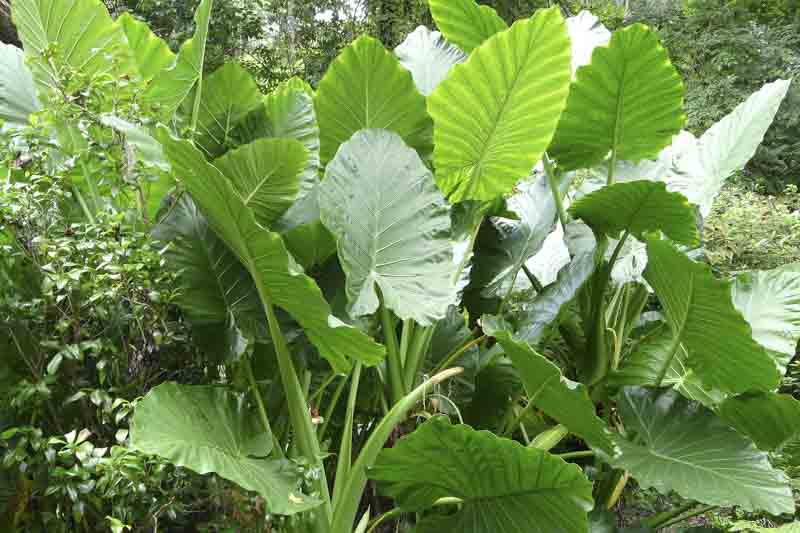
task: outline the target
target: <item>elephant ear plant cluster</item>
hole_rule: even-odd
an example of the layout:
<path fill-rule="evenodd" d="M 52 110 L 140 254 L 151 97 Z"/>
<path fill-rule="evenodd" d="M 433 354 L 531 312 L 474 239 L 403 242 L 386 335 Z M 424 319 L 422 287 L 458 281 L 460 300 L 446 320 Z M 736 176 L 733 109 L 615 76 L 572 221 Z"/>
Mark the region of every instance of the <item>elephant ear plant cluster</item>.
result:
<path fill-rule="evenodd" d="M 420 26 L 394 53 L 369 36 L 356 39 L 332 64 L 316 90 L 296 78 L 265 96 L 242 68 L 232 63 L 203 76 L 204 49 L 212 0 L 199 4 L 196 35 L 175 55 L 143 24 L 131 18 L 60 31 L 99 6 L 96 0 L 16 0 L 13 9 L 28 56 L 56 55 L 29 71 L 17 56 L 3 63 L 26 74 L 26 88 L 43 90 L 60 60 L 124 76 L 136 71 L 146 84 L 141 103 L 157 110 L 161 124 L 132 124 L 110 115 L 103 121 L 126 137 L 140 157 L 166 171 L 167 181 L 156 185 L 158 218 L 154 231 L 169 267 L 181 273 L 180 306 L 206 350 L 233 372 L 211 386 L 158 385 L 136 407 L 130 446 L 201 473 L 214 473 L 260 494 L 277 530 L 317 533 L 366 533 L 397 519 L 419 532 L 555 532 L 616 531 L 609 513 L 629 480 L 685 499 L 684 507 L 643 520 L 642 530 L 656 530 L 706 504 L 779 514 L 795 512 L 790 483 L 768 454 L 799 435 L 799 402 L 776 392 L 800 336 L 800 267 L 742 274 L 732 281 L 717 280 L 702 261 L 702 222 L 725 180 L 753 156 L 791 82 L 770 82 L 699 138 L 682 131 L 684 86 L 653 30 L 637 23 L 610 34 L 589 12 L 564 20 L 558 8 L 544 9 L 508 27 L 493 10 L 469 0 L 429 0 L 439 33 Z M 5 89 L 2 114 L 21 120 L 38 105 L 35 95 L 16 85 Z M 369 483 L 396 507 L 376 508 L 383 501 L 365 493 Z"/>

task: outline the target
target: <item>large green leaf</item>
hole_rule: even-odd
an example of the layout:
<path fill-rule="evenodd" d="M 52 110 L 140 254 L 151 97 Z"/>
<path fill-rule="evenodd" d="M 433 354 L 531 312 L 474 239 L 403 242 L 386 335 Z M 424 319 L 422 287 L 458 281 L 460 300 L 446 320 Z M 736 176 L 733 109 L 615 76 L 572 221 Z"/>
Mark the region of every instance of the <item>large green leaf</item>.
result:
<path fill-rule="evenodd" d="M 435 160 L 438 185 L 452 201 L 474 200 L 489 200 L 509 192 L 521 178 L 528 176 L 550 142 L 565 104 L 570 81 L 570 45 L 565 24 L 557 7 L 538 11 L 534 17 L 516 22 L 512 28 L 492 37 L 469 57 L 467 62 L 455 66 L 447 79 L 442 82 L 428 99 L 428 108 L 434 120 Z"/>
<path fill-rule="evenodd" d="M 88 77 L 107 75 L 118 77 L 131 74 L 135 68 L 125 34 L 120 25 L 112 20 L 104 4 L 99 0 L 11 0 L 12 17 L 27 55 L 37 58 L 31 64 L 31 69 L 40 88 L 53 87 L 58 83 L 65 69 L 73 69 Z M 55 51 L 49 60 L 42 58 L 50 47 Z"/>
<path fill-rule="evenodd" d="M 504 20 L 489 6 L 479 5 L 473 0 L 429 0 L 429 6 L 431 14 L 437 26 L 447 39 L 468 54 L 477 48 L 496 33 L 506 30 L 508 27 Z"/>
<path fill-rule="evenodd" d="M 27 125 L 29 115 L 42 109 L 36 94 L 36 88 L 30 71 L 25 64 L 23 51 L 15 46 L 0 43 L 0 118 L 5 126 L 10 126 L 14 127 Z"/>
<path fill-rule="evenodd" d="M 237 190 L 216 167 L 206 161 L 202 153 L 188 142 L 172 138 L 167 128 L 160 128 L 159 137 L 174 171 L 207 218 L 210 226 L 247 267 L 261 294 L 286 311 L 304 328 L 305 334 L 336 371 L 347 371 L 352 357 L 373 365 L 381 360 L 384 354 L 383 348 L 361 332 L 343 323 L 331 315 L 331 310 L 314 281 L 306 276 L 287 251 L 280 236 L 259 225 L 252 210 L 247 206 Z"/>
<path fill-rule="evenodd" d="M 319 197 L 319 183 L 307 194 L 296 201 L 289 209 L 273 226 L 273 230 L 281 233 L 287 247 L 295 259 L 306 269 L 322 264 L 336 253 L 336 241 L 329 231 L 324 226 L 320 218 Z"/>
<path fill-rule="evenodd" d="M 232 133 L 237 123 L 241 120 L 253 109 L 261 104 L 262 96 L 252 76 L 242 67 L 235 63 L 227 63 L 205 79 L 203 83 L 198 119 L 197 142 L 210 159 L 221 156 L 231 147 Z"/>
<path fill-rule="evenodd" d="M 514 441 L 500 438 L 488 432 L 478 432 L 465 425 L 453 426 L 444 418 L 438 417 L 429 421 L 390 449 L 383 449 L 369 477 L 377 480 L 381 491 L 394 499 L 403 510 L 418 511 L 429 507 L 440 498 L 455 497 L 463 501 L 458 512 L 450 515 L 425 517 L 415 530 L 419 533 L 496 533 L 509 531 L 542 532 L 584 532 L 588 529 L 587 513 L 592 507 L 591 484 L 579 468 L 541 450 L 525 447 Z"/>
<path fill-rule="evenodd" d="M 655 32 L 641 24 L 635 24 L 614 33 L 608 47 L 594 48 L 591 63 L 578 69 L 576 79 L 571 88 L 567 105 L 549 151 L 565 169 L 573 169 L 593 166 L 603 161 L 611 151 L 613 161 L 624 159 L 632 161 L 656 157 L 685 123 L 683 104 L 684 89 L 680 76 L 670 61 Z"/>
<path fill-rule="evenodd" d="M 250 208 L 258 222 L 267 228 L 291 206 L 299 190 L 300 174 L 306 166 L 307 154 L 300 142 L 292 139 L 271 139 L 267 138 L 258 140 L 229 152 L 215 161 L 213 165 L 229 179 L 238 193 L 245 207 Z"/>
<path fill-rule="evenodd" d="M 406 146 L 399 135 L 385 130 L 367 130 L 356 133 L 351 140 L 343 144 L 334 160 L 328 165 L 319 198 L 322 222 L 337 238 L 340 260 L 347 277 L 347 289 L 350 316 L 357 317 L 374 313 L 379 305 L 378 289 L 382 294 L 386 306 L 402 319 L 412 319 L 422 325 L 430 325 L 445 316 L 450 305 L 456 303 L 450 206 L 436 186 L 433 176 L 415 151 Z"/>
<path fill-rule="evenodd" d="M 734 393 L 756 390 L 771 391 L 777 387 L 780 377 L 777 367 L 763 348 L 753 340 L 750 326 L 732 304 L 729 283 L 716 280 L 707 265 L 694 262 L 665 241 L 650 239 L 647 244 L 648 262 L 645 278 L 655 291 L 664 308 L 667 320 L 674 334 L 672 349 L 673 355 L 683 344 L 688 352 L 687 363 L 707 386 Z"/>
<path fill-rule="evenodd" d="M 731 113 L 715 124 L 697 140 L 690 134 L 685 134 L 683 142 L 672 151 L 672 169 L 667 175 L 653 175 L 652 179 L 664 179 L 671 189 L 682 193 L 693 203 L 699 206 L 702 216 L 706 217 L 710 214 L 713 202 L 726 180 L 738 170 L 744 167 L 753 156 L 768 130 L 790 87 L 792 80 L 778 80 L 767 84 L 734 109 Z"/>
<path fill-rule="evenodd" d="M 759 271 L 743 273 L 737 276 L 732 287 L 733 304 L 751 326 L 753 338 L 768 350 L 779 366 L 781 373 L 785 373 L 789 361 L 794 357 L 800 335 L 800 268 L 796 265 L 791 265 L 770 271 Z"/>
<path fill-rule="evenodd" d="M 788 480 L 784 474 L 770 465 L 767 454 L 756 449 L 750 441 L 725 425 L 717 416 L 703 407 L 687 400 L 674 391 L 658 391 L 639 388 L 625 388 L 618 399 L 617 408 L 625 425 L 626 439 L 619 435 L 615 439 L 619 451 L 610 461 L 615 467 L 627 469 L 644 489 L 652 487 L 665 494 L 673 490 L 685 498 L 720 506 L 739 506 L 748 511 L 762 510 L 773 514 L 794 513 L 795 506 Z"/>
<path fill-rule="evenodd" d="M 255 286 L 249 273 L 236 257 L 209 227 L 205 218 L 188 195 L 184 193 L 168 210 L 164 218 L 160 220 L 154 231 L 154 237 L 164 243 L 169 243 L 165 256 L 169 268 L 180 272 L 179 281 L 181 290 L 177 302 L 190 322 L 196 335 L 203 339 L 202 344 L 204 351 L 217 358 L 237 357 L 238 339 L 230 337 L 238 332 L 249 338 L 267 337 L 265 314 Z"/>
<path fill-rule="evenodd" d="M 613 448 L 606 425 L 596 414 L 595 406 L 589 396 L 588 390 L 584 385 L 569 380 L 563 376 L 559 368 L 553 363 L 535 351 L 526 342 L 514 340 L 510 333 L 504 331 L 493 333 L 515 365 L 519 372 L 528 394 L 528 401 L 533 405 L 583 439 L 591 446 L 610 454 Z"/>
<path fill-rule="evenodd" d="M 175 55 L 170 49 L 166 42 L 154 34 L 146 23 L 135 18 L 127 12 L 116 20 L 122 27 L 127 39 L 132 54 L 140 75 L 144 81 L 148 82 L 160 72 L 173 64 L 175 60 Z"/>
<path fill-rule="evenodd" d="M 754 393 L 728 398 L 720 406 L 719 413 L 723 420 L 741 433 L 750 437 L 761 449 L 770 450 L 778 448 L 800 434 L 800 402 L 790 395 L 771 393 Z"/>
<path fill-rule="evenodd" d="M 667 191 L 666 185 L 662 182 L 642 180 L 614 184 L 600 189 L 581 198 L 570 207 L 570 214 L 585 221 L 596 234 L 618 237 L 621 232 L 628 232 L 642 241 L 648 233 L 660 231 L 677 243 L 693 246 L 699 241 L 694 210 L 683 195 Z"/>
<path fill-rule="evenodd" d="M 439 32 L 433 31 L 424 26 L 419 26 L 411 33 L 407 37 L 395 50 L 400 62 L 411 74 L 419 91 L 426 96 L 430 95 L 437 86 L 446 78 L 453 66 L 466 60 L 467 55 L 455 46 L 447 42 Z"/>
<path fill-rule="evenodd" d="M 515 194 L 507 200 L 507 209 L 516 216 L 517 220 L 498 218 L 492 220 L 497 233 L 490 247 L 483 247 L 477 255 L 473 271 L 473 284 L 481 286 L 481 296 L 488 298 L 505 296 L 518 276 L 523 265 L 540 251 L 547 237 L 555 227 L 557 211 L 553 193 L 545 175 L 539 173 L 533 180 L 525 182 L 516 187 Z"/>
<path fill-rule="evenodd" d="M 332 63 L 318 86 L 315 103 L 321 135 L 321 160 L 323 165 L 328 163 L 335 155 L 341 144 L 347 141 L 358 131 L 364 129 L 387 129 L 400 135 L 408 145 L 417 150 L 425 158 L 432 149 L 431 121 L 426 111 L 425 98 L 419 93 L 409 72 L 401 66 L 397 57 L 385 49 L 380 42 L 364 35 L 352 43 Z"/>
<path fill-rule="evenodd" d="M 248 409 L 242 397 L 229 392 L 220 387 L 179 385 L 174 383 L 164 383 L 152 389 L 136 406 L 131 431 L 131 447 L 144 453 L 161 456 L 178 466 L 183 466 L 201 474 L 215 473 L 261 495 L 269 512 L 286 515 L 302 512 L 317 506 L 319 501 L 302 493 L 300 488 L 302 476 L 290 462 L 283 460 L 266 460 L 272 448 L 272 437 L 260 424 L 260 420 L 254 409 Z"/>
<path fill-rule="evenodd" d="M 173 64 L 168 68 L 161 71 L 154 76 L 148 88 L 142 96 L 143 101 L 157 105 L 162 115 L 170 119 L 196 86 L 200 88 L 205 62 L 205 54 L 213 0 L 201 0 L 194 17 L 196 27 L 193 37 L 183 43 Z"/>

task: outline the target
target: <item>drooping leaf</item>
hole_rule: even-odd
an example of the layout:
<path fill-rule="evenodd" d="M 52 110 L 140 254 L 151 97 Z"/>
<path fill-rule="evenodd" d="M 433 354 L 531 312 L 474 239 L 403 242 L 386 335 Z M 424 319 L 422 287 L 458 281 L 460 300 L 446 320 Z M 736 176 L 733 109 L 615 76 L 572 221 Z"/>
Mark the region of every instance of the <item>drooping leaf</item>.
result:
<path fill-rule="evenodd" d="M 333 62 L 320 82 L 316 93 L 315 104 L 321 135 L 321 161 L 324 166 L 334 157 L 341 144 L 347 141 L 358 131 L 364 129 L 386 129 L 400 135 L 407 144 L 418 151 L 423 159 L 431 152 L 431 120 L 426 111 L 425 98 L 419 93 L 410 74 L 400 63 L 396 56 L 385 49 L 379 41 L 367 36 L 362 36 L 345 49 Z"/>
<path fill-rule="evenodd" d="M 788 394 L 766 393 L 752 393 L 729 398 L 720 405 L 719 412 L 722 419 L 742 434 L 751 438 L 761 450 L 774 450 L 796 437 L 800 434 L 800 402 Z"/>
<path fill-rule="evenodd" d="M 0 43 L 0 118 L 4 126 L 19 127 L 28 125 L 28 116 L 42 109 L 36 93 L 36 89 L 31 72 L 26 66 L 23 51 L 16 47 L 8 44 Z"/>
<path fill-rule="evenodd" d="M 197 142 L 200 148 L 212 159 L 219 157 L 232 147 L 232 133 L 237 123 L 241 120 L 252 110 L 261 104 L 262 96 L 252 76 L 242 67 L 235 63 L 227 63 L 203 80 L 198 120 Z"/>
<path fill-rule="evenodd" d="M 134 60 L 140 75 L 144 81 L 148 82 L 161 71 L 171 66 L 175 60 L 175 55 L 170 49 L 166 42 L 154 34 L 146 23 L 126 12 L 117 19 L 125 34 Z"/>
<path fill-rule="evenodd" d="M 201 0 L 194 17 L 196 27 L 192 38 L 182 44 L 173 64 L 169 68 L 162 70 L 154 76 L 142 97 L 142 101 L 159 106 L 161 115 L 170 119 L 196 86 L 201 85 L 204 66 L 207 40 L 213 0 Z"/>
<path fill-rule="evenodd" d="M 582 10 L 577 15 L 567 18 L 566 22 L 572 46 L 572 70 L 574 76 L 578 68 L 591 62 L 592 54 L 596 47 L 607 45 L 611 38 L 611 33 L 600 21 L 595 15 L 588 11 Z"/>
<path fill-rule="evenodd" d="M 627 438 L 618 435 L 614 438 L 620 452 L 610 459 L 613 466 L 628 470 L 643 488 L 653 488 L 665 494 L 673 490 L 683 497 L 712 505 L 727 506 L 739 506 L 748 511 L 762 510 L 774 514 L 793 513 L 795 506 L 788 480 L 784 474 L 770 465 L 767 454 L 756 449 L 752 442 L 726 426 L 717 416 L 703 407 L 687 400 L 674 391 L 662 391 L 639 388 L 626 388 L 621 393 L 616 405 L 625 425 Z"/>
<path fill-rule="evenodd" d="M 161 456 L 176 465 L 188 468 L 200 474 L 214 473 L 262 496 L 269 512 L 286 515 L 302 512 L 317 506 L 319 501 L 302 493 L 300 487 L 302 478 L 296 467 L 286 460 L 272 460 L 266 459 L 272 449 L 272 436 L 264 430 L 255 411 L 247 408 L 243 398 L 218 387 L 208 386 L 188 386 L 167 382 L 156 387 L 137 405 L 132 423 L 131 447 L 144 453 Z"/>
<path fill-rule="evenodd" d="M 40 90 L 53 87 L 60 81 L 64 69 L 73 69 L 86 76 L 94 78 L 103 75 L 118 77 L 131 74 L 135 68 L 122 26 L 112 20 L 104 4 L 99 0 L 11 0 L 11 13 L 26 55 L 35 59 L 29 64 Z M 53 57 L 49 60 L 42 57 L 52 45 Z"/>
<path fill-rule="evenodd" d="M 679 132 L 686 119 L 682 109 L 684 89 L 680 76 L 670 61 L 655 32 L 638 23 L 614 32 L 608 47 L 594 48 L 591 63 L 578 69 L 576 79 L 570 90 L 568 101 L 549 151 L 564 169 L 573 169 L 590 167 L 602 162 L 611 151 L 613 161 L 624 159 L 632 161 L 656 157 L 661 149 L 669 144 L 673 135 Z"/>
<path fill-rule="evenodd" d="M 523 391 L 523 386 L 517 369 L 506 359 L 492 361 L 484 365 L 479 364 L 475 370 L 474 381 L 474 390 L 469 397 L 469 404 L 463 411 L 464 422 L 478 430 L 488 430 L 494 432 L 501 432 L 508 421 L 507 417 L 517 398 Z"/>
<path fill-rule="evenodd" d="M 569 211 L 574 217 L 582 219 L 591 227 L 596 234 L 617 237 L 623 232 L 628 232 L 641 240 L 645 239 L 646 234 L 657 231 L 661 231 L 675 242 L 691 246 L 696 245 L 699 240 L 694 211 L 684 196 L 678 193 L 668 192 L 665 183 L 641 180 L 606 186 L 579 199 L 571 206 Z"/>
<path fill-rule="evenodd" d="M 751 326 L 753 338 L 771 354 L 783 375 L 790 360 L 794 357 L 800 335 L 800 268 L 796 265 L 791 265 L 770 271 L 759 271 L 743 273 L 737 276 L 732 287 L 733 304 Z"/>
<path fill-rule="evenodd" d="M 254 283 L 248 271 L 212 230 L 188 194 L 182 194 L 168 210 L 164 218 L 160 220 L 154 231 L 154 237 L 165 244 L 170 243 L 165 255 L 169 269 L 182 272 L 178 279 L 181 289 L 177 302 L 192 326 L 195 334 L 203 336 L 203 348 L 209 355 L 223 359 L 237 356 L 235 348 L 221 332 L 227 332 L 237 329 L 248 338 L 265 338 L 267 334 L 265 314 Z"/>
<path fill-rule="evenodd" d="M 777 387 L 780 377 L 777 367 L 763 348 L 753 340 L 750 326 L 732 304 L 729 282 L 715 280 L 708 265 L 694 262 L 665 241 L 650 239 L 647 244 L 648 262 L 645 278 L 655 291 L 664 308 L 667 321 L 674 334 L 672 353 L 676 352 L 681 344 L 688 352 L 687 363 L 707 386 L 734 393 L 756 390 L 770 391 Z"/>
<path fill-rule="evenodd" d="M 570 46 L 565 24 L 557 7 L 539 11 L 531 19 L 517 21 L 512 28 L 488 39 L 465 63 L 455 66 L 450 74 L 428 98 L 428 108 L 434 121 L 435 160 L 438 186 L 454 202 L 469 200 L 490 200 L 509 192 L 518 181 L 529 174 L 549 144 L 566 101 L 570 76 Z"/>
<path fill-rule="evenodd" d="M 430 30 L 424 26 L 419 26 L 395 49 L 395 53 L 404 67 L 411 73 L 419 92 L 426 96 L 430 95 L 433 91 L 447 76 L 454 65 L 464 62 L 468 56 L 455 46 L 447 42 L 440 32 Z"/>
<path fill-rule="evenodd" d="M 280 236 L 259 225 L 252 210 L 246 206 L 240 194 L 218 169 L 205 160 L 202 153 L 188 142 L 172 138 L 166 127 L 159 130 L 159 137 L 174 171 L 207 218 L 209 225 L 246 266 L 261 294 L 289 313 L 304 329 L 307 336 L 336 371 L 347 371 L 351 358 L 357 358 L 370 365 L 380 361 L 384 354 L 383 348 L 361 332 L 346 325 L 331 315 L 330 307 L 313 280 L 306 276 L 287 251 Z"/>
<path fill-rule="evenodd" d="M 575 434 L 581 437 L 591 446 L 602 450 L 607 453 L 611 453 L 613 448 L 606 425 L 596 414 L 595 406 L 589 396 L 588 390 L 584 385 L 569 380 L 563 376 L 559 368 L 553 363 L 533 350 L 527 343 L 513 339 L 510 333 L 505 330 L 493 333 L 515 365 L 519 372 L 528 394 L 528 401 Z"/>
<path fill-rule="evenodd" d="M 767 84 L 734 109 L 731 113 L 715 124 L 697 140 L 689 134 L 675 155 L 675 169 L 666 176 L 653 176 L 654 179 L 665 179 L 670 189 L 682 193 L 691 202 L 699 206 L 702 216 L 706 217 L 710 214 L 713 202 L 726 180 L 738 170 L 744 167 L 755 153 L 788 91 L 792 80 L 779 80 Z"/>
<path fill-rule="evenodd" d="M 357 317 L 372 314 L 378 309 L 379 298 L 376 288 L 382 293 L 386 306 L 402 319 L 412 319 L 422 325 L 429 325 L 444 317 L 450 305 L 456 303 L 450 207 L 436 186 L 432 175 L 415 151 L 406 146 L 399 135 L 383 130 L 366 130 L 355 134 L 351 140 L 343 144 L 334 160 L 328 165 L 319 198 L 322 221 L 337 238 L 340 259 L 347 276 L 347 288 L 350 316 Z"/>
<path fill-rule="evenodd" d="M 478 255 L 473 273 L 473 283 L 480 284 L 482 296 L 489 298 L 506 296 L 516 278 L 522 275 L 520 271 L 523 265 L 540 251 L 547 237 L 555 227 L 557 212 L 555 201 L 546 176 L 539 173 L 534 179 L 516 186 L 516 193 L 507 200 L 507 209 L 517 216 L 517 220 L 497 218 L 493 220 L 497 236 L 493 240 L 491 249 L 482 249 Z"/>
<path fill-rule="evenodd" d="M 437 26 L 447 39 L 468 54 L 478 47 L 495 34 L 507 29 L 508 27 L 504 20 L 490 6 L 479 5 L 473 0 L 429 0 L 429 6 L 431 14 Z"/>
<path fill-rule="evenodd" d="M 231 151 L 214 161 L 214 166 L 229 179 L 238 193 L 245 207 L 251 209 L 259 223 L 268 229 L 291 205 L 298 194 L 300 174 L 305 167 L 307 154 L 300 142 L 292 139 L 268 139 L 260 139 Z"/>
<path fill-rule="evenodd" d="M 547 532 L 586 532 L 588 525 L 586 514 L 592 507 L 591 484 L 579 468 L 541 450 L 525 447 L 514 441 L 500 438 L 488 432 L 478 432 L 465 425 L 454 426 L 440 416 L 430 420 L 390 449 L 383 449 L 369 476 L 378 481 L 380 491 L 394 499 L 403 510 L 415 511 L 427 508 L 442 497 L 456 497 L 463 501 L 458 512 L 452 515 L 425 517 L 415 530 L 421 533 L 494 533 L 506 531 Z"/>

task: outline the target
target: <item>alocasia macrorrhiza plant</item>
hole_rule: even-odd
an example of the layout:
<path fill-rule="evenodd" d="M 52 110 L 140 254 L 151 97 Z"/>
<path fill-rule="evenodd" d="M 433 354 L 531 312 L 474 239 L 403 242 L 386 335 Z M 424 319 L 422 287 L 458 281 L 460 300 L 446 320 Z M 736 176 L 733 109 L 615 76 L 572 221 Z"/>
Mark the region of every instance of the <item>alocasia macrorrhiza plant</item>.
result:
<path fill-rule="evenodd" d="M 181 307 L 208 352 L 237 370 L 217 386 L 158 385 L 137 406 L 130 445 L 201 473 L 213 472 L 263 496 L 268 513 L 286 516 L 281 530 L 342 533 L 375 531 L 382 522 L 406 515 L 420 532 L 615 531 L 606 511 L 617 503 L 628 479 L 685 498 L 686 507 L 645 520 L 641 527 L 656 529 L 704 504 L 781 514 L 795 511 L 787 478 L 770 464 L 768 453 L 798 435 L 800 410 L 795 399 L 775 392 L 800 335 L 800 268 L 742 274 L 732 282 L 717 280 L 701 261 L 701 223 L 724 181 L 751 158 L 788 89 L 789 80 L 768 84 L 698 139 L 683 130 L 683 84 L 653 30 L 637 23 L 611 34 L 587 12 L 565 20 L 556 7 L 507 26 L 493 10 L 469 0 L 430 0 L 430 8 L 441 33 L 419 27 L 393 54 L 371 37 L 359 37 L 332 64 L 316 90 L 295 79 L 265 97 L 245 71 L 232 63 L 204 78 L 203 63 L 211 0 L 198 8 L 196 35 L 175 55 L 142 24 L 130 18 L 65 32 L 58 28 L 78 9 L 105 13 L 97 0 L 16 0 L 13 9 L 28 56 L 42 58 L 31 79 L 46 87 L 48 68 L 75 61 L 140 77 L 145 86 L 141 100 L 161 116 L 161 125 L 135 125 L 110 115 L 104 121 L 127 138 L 140 157 L 169 172 L 178 183 L 161 208 L 153 235 L 164 243 L 169 266 L 182 272 Z M 369 478 L 397 507 L 380 515 L 361 503 Z M 527 301 L 513 292 L 525 279 L 532 287 Z"/>

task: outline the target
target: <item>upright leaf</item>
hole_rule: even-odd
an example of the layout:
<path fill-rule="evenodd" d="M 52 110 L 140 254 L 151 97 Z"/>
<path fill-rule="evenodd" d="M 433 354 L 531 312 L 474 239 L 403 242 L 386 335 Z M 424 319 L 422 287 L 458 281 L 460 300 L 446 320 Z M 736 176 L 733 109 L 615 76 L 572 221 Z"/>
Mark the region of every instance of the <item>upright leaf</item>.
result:
<path fill-rule="evenodd" d="M 364 129 L 387 129 L 400 135 L 407 144 L 418 151 L 423 158 L 431 152 L 431 122 L 425 107 L 425 99 L 416 88 L 410 73 L 401 66 L 396 56 L 385 49 L 380 42 L 364 35 L 352 43 L 333 61 L 318 87 L 315 103 L 321 134 L 321 161 L 324 166 L 334 157 L 340 145 L 348 140 L 358 131 Z"/>
<path fill-rule="evenodd" d="M 495 34 L 507 29 L 508 27 L 504 20 L 490 6 L 479 5 L 473 0 L 429 0 L 429 7 L 433 18 L 437 26 L 447 39 L 468 54 L 478 47 Z"/>
<path fill-rule="evenodd" d="M 351 316 L 356 317 L 375 313 L 379 304 L 378 288 L 382 294 L 386 305 L 401 319 L 412 319 L 422 325 L 431 325 L 446 315 L 448 307 L 456 302 L 455 286 L 452 280 L 454 269 L 450 207 L 436 186 L 432 175 L 415 151 L 406 146 L 399 135 L 383 130 L 367 130 L 355 134 L 351 140 L 342 145 L 337 155 L 327 168 L 320 190 L 320 207 L 323 224 L 337 237 L 340 259 L 347 276 L 347 291 Z"/>
<path fill-rule="evenodd" d="M 16 47 L 8 44 L 0 43 L 0 119 L 6 127 L 20 127 L 28 125 L 29 115 L 41 110 L 41 105 L 37 97 L 35 84 L 31 73 L 25 63 L 23 51 Z"/>
<path fill-rule="evenodd" d="M 800 402 L 790 395 L 786 394 L 766 393 L 752 393 L 729 398 L 720 405 L 719 412 L 722 419 L 742 434 L 751 438 L 761 450 L 773 450 L 780 447 L 784 444 L 800 435 Z"/>
<path fill-rule="evenodd" d="M 628 470 L 643 488 L 652 487 L 665 494 L 674 491 L 685 498 L 720 506 L 739 506 L 748 511 L 762 510 L 773 514 L 794 513 L 795 506 L 788 480 L 784 474 L 770 465 L 767 455 L 757 450 L 750 441 L 728 427 L 710 411 L 683 398 L 676 391 L 661 391 L 638 388 L 625 388 L 618 399 L 617 407 L 625 426 L 627 439 L 618 435 L 615 440 L 620 452 L 610 459 L 614 466 Z"/>
<path fill-rule="evenodd" d="M 665 241 L 650 239 L 647 246 L 649 260 L 645 276 L 662 303 L 667 320 L 674 334 L 671 351 L 674 355 L 683 344 L 688 352 L 687 363 L 708 386 L 727 392 L 737 393 L 752 390 L 772 391 L 777 387 L 780 377 L 777 367 L 764 349 L 753 340 L 750 327 L 731 303 L 730 284 L 715 279 L 707 265 L 694 262 Z"/>
<path fill-rule="evenodd" d="M 206 47 L 213 0 L 201 0 L 194 17 L 196 26 L 193 37 L 183 43 L 175 60 L 171 67 L 161 71 L 154 76 L 148 88 L 142 96 L 143 101 L 158 106 L 164 117 L 171 118 L 183 102 L 195 87 L 200 87 L 204 68 Z"/>
<path fill-rule="evenodd" d="M 300 142 L 292 139 L 260 139 L 229 152 L 215 161 L 213 165 L 229 179 L 238 193 L 245 207 L 251 209 L 257 221 L 263 226 L 268 228 L 292 205 L 298 192 L 300 175 L 306 164 L 307 154 Z"/>
<path fill-rule="evenodd" d="M 84 75 L 92 77 L 109 75 L 117 77 L 130 74 L 134 67 L 125 35 L 120 25 L 112 20 L 104 4 L 99 0 L 12 0 L 11 7 L 12 16 L 25 50 L 26 55 L 41 58 L 50 47 L 54 47 L 54 53 L 51 60 L 40 59 L 32 62 L 32 69 L 37 82 L 43 88 L 55 86 L 65 69 L 74 69 Z"/>
<path fill-rule="evenodd" d="M 737 275 L 732 287 L 733 304 L 751 326 L 754 339 L 772 355 L 782 373 L 785 373 L 789 361 L 794 357 L 800 336 L 800 265 L 791 265 L 774 270 L 749 272 Z"/>
<path fill-rule="evenodd" d="M 690 246 L 696 245 L 699 240 L 694 211 L 684 196 L 678 193 L 668 192 L 665 183 L 643 180 L 615 184 L 602 188 L 579 199 L 570 208 L 570 213 L 588 224 L 596 234 L 617 237 L 623 232 L 628 232 L 642 241 L 648 233 L 660 231 L 676 242 Z"/>
<path fill-rule="evenodd" d="M 175 60 L 175 55 L 170 49 L 166 42 L 154 34 L 146 23 L 135 18 L 127 12 L 117 19 L 125 34 L 134 60 L 140 75 L 144 81 L 148 82 L 160 72 L 173 64 Z"/>
<path fill-rule="evenodd" d="M 606 425 L 596 414 L 596 409 L 585 386 L 565 378 L 558 367 L 550 361 L 536 352 L 526 342 L 514 340 L 507 331 L 493 332 L 493 334 L 504 348 L 505 352 L 518 370 L 526 389 L 530 403 L 583 439 L 591 446 L 610 454 L 613 448 Z"/>
<path fill-rule="evenodd" d="M 267 230 L 258 224 L 252 210 L 248 208 L 234 185 L 215 167 L 206 161 L 202 153 L 188 142 L 172 138 L 166 127 L 159 130 L 159 138 L 176 174 L 208 219 L 209 225 L 245 265 L 253 278 L 260 293 L 285 310 L 298 321 L 311 341 L 336 371 L 347 371 L 352 357 L 371 365 L 378 362 L 384 354 L 382 347 L 361 332 L 346 325 L 331 315 L 330 307 L 313 280 L 305 275 L 288 253 L 280 236 Z"/>
<path fill-rule="evenodd" d="M 228 392 L 223 388 L 210 386 L 187 386 L 168 382 L 155 387 L 137 406 L 132 424 L 131 443 L 133 448 L 144 453 L 158 455 L 178 466 L 186 467 L 200 474 L 216 473 L 248 490 L 254 491 L 261 495 L 269 512 L 286 515 L 302 512 L 317 506 L 319 501 L 301 493 L 301 474 L 288 460 L 265 460 L 272 448 L 272 437 L 260 424 L 260 418 L 247 407 L 242 397 Z"/>
<path fill-rule="evenodd" d="M 489 432 L 478 432 L 465 425 L 454 426 L 440 416 L 432 419 L 391 448 L 383 449 L 369 476 L 378 481 L 380 491 L 396 500 L 401 508 L 408 511 L 418 511 L 429 507 L 440 498 L 455 497 L 463 500 L 460 508 L 455 514 L 426 517 L 416 528 L 419 533 L 492 533 L 508 531 L 545 532 L 584 532 L 588 529 L 587 513 L 592 507 L 591 484 L 577 465 L 570 464 L 541 450 L 525 447 L 514 441 L 500 438 Z"/>
<path fill-rule="evenodd" d="M 428 98 L 428 107 L 435 124 L 434 134 L 435 144 L 434 158 L 439 188 L 454 202 L 466 200 L 489 200 L 509 192 L 518 181 L 529 174 L 548 146 L 566 101 L 570 76 L 570 46 L 565 24 L 557 7 L 538 11 L 534 17 L 516 22 L 512 28 L 492 37 L 469 57 L 466 63 L 455 66 L 450 75 Z"/>
<path fill-rule="evenodd" d="M 210 159 L 223 155 L 231 147 L 232 133 L 236 124 L 246 116 L 251 110 L 260 105 L 262 96 L 252 76 L 242 67 L 235 63 L 227 63 L 204 80 L 199 109 L 197 142 Z"/>
<path fill-rule="evenodd" d="M 594 48 L 591 63 L 578 69 L 576 79 L 571 88 L 567 104 L 549 151 L 564 169 L 574 169 L 594 166 L 604 160 L 610 152 L 614 161 L 623 159 L 633 161 L 656 157 L 660 150 L 669 144 L 673 135 L 679 132 L 686 120 L 682 109 L 684 89 L 680 76 L 670 61 L 655 32 L 640 24 L 635 24 L 614 33 L 608 47 Z"/>
<path fill-rule="evenodd" d="M 464 62 L 468 56 L 455 46 L 447 42 L 440 32 L 432 31 L 424 26 L 419 26 L 395 49 L 395 53 L 404 67 L 411 73 L 419 92 L 426 96 L 430 95 L 433 91 L 447 76 L 454 65 Z"/>

